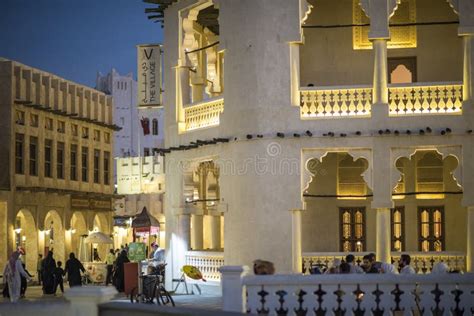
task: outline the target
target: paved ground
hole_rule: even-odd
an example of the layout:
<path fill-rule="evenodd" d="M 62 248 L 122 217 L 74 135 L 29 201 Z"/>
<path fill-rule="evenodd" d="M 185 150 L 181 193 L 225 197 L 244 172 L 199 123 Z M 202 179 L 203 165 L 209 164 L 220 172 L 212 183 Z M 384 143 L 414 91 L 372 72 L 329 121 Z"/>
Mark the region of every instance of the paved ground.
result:
<path fill-rule="evenodd" d="M 222 304 L 222 297 L 217 294 L 204 294 L 200 295 L 173 295 L 173 298 L 176 304 L 176 306 L 181 307 L 202 309 L 209 310 L 221 310 Z M 62 295 L 59 290 L 57 296 L 47 295 L 43 295 L 42 291 L 40 286 L 29 286 L 25 298 L 21 299 L 21 301 L 60 301 L 65 299 Z M 131 302 L 124 294 L 120 294 L 113 300 L 125 302 Z M 0 303 L 5 301 L 5 299 L 0 297 Z"/>

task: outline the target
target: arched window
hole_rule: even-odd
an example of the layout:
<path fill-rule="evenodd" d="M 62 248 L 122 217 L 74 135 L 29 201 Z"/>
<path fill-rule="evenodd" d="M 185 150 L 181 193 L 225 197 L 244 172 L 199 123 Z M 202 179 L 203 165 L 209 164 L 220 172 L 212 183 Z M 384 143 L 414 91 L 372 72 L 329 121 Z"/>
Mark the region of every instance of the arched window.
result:
<path fill-rule="evenodd" d="M 152 122 L 152 134 L 154 135 L 158 135 L 158 121 L 157 119 L 153 119 Z"/>

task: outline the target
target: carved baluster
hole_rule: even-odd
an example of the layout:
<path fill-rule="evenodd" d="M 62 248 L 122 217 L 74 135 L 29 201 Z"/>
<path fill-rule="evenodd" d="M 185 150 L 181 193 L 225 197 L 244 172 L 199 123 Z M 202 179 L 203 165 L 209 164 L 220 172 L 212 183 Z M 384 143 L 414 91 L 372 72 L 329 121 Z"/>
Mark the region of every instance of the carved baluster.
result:
<path fill-rule="evenodd" d="M 354 316 L 363 316 L 365 313 L 365 309 L 361 309 L 361 303 L 363 299 L 365 292 L 360 289 L 360 285 L 358 283 L 355 291 L 353 291 L 353 293 L 355 296 L 357 307 L 356 309 L 353 309 Z"/>
<path fill-rule="evenodd" d="M 296 294 L 298 297 L 298 308 L 294 308 L 294 311 L 296 316 L 305 316 L 307 312 L 307 308 L 303 308 L 304 298 L 304 296 L 308 293 L 301 289 Z"/>
<path fill-rule="evenodd" d="M 376 307 L 374 310 L 372 307 L 372 312 L 373 316 L 383 316 L 384 314 L 384 308 L 380 308 L 380 304 L 381 300 L 380 298 L 384 293 L 383 291 L 379 290 L 379 286 L 377 283 L 376 288 L 376 290 L 371 293 L 375 296 Z"/>
<path fill-rule="evenodd" d="M 322 288 L 321 284 L 318 285 L 318 290 L 316 291 L 314 291 L 314 293 L 317 297 L 318 306 L 317 310 L 316 308 L 313 309 L 316 316 L 325 316 L 327 310 L 325 307 L 323 310 L 322 306 L 323 300 L 324 302 L 323 296 L 327 294 Z"/>
<path fill-rule="evenodd" d="M 278 309 L 276 307 L 275 310 L 277 314 L 277 315 L 286 316 L 288 313 L 288 308 L 284 308 L 285 298 L 285 297 L 287 294 L 287 292 L 283 290 L 280 290 L 276 292 L 276 293 L 279 298 L 278 301 L 280 305 Z"/>
<path fill-rule="evenodd" d="M 464 308 L 461 309 L 459 305 L 460 305 L 460 298 L 463 293 L 463 291 L 458 288 L 458 285 L 457 285 L 455 290 L 451 291 L 451 292 L 454 296 L 454 300 L 456 304 L 454 309 L 451 309 L 452 315 L 455 316 L 463 316 L 464 312 Z"/>
<path fill-rule="evenodd" d="M 391 309 L 394 314 L 398 312 L 402 312 L 405 310 L 402 308 L 400 308 L 401 296 L 403 295 L 404 291 L 403 291 L 399 288 L 399 284 L 395 284 L 395 289 L 391 291 L 391 294 L 394 295 L 394 300 L 396 304 L 395 308 L 393 309 Z"/>
<path fill-rule="evenodd" d="M 432 291 L 431 292 L 435 297 L 434 299 L 436 304 L 435 308 L 432 308 L 432 315 L 435 316 L 443 316 L 444 312 L 444 308 L 441 308 L 440 306 L 441 296 L 445 293 L 439 289 L 438 283 L 436 283 L 435 289 Z"/>
<path fill-rule="evenodd" d="M 411 314 L 416 315 L 418 315 L 423 316 L 424 312 L 425 309 L 420 307 L 421 299 L 421 295 L 425 294 L 423 293 L 425 292 L 421 291 L 419 284 L 416 284 L 414 289 L 411 293 L 414 297 L 414 299 L 416 307 L 416 311 L 415 311 Z"/>
<path fill-rule="evenodd" d="M 324 91 L 318 91 L 317 94 L 318 100 L 317 104 L 317 108 L 314 112 L 315 114 L 315 116 L 324 116 L 326 103 L 326 95 Z"/>
<path fill-rule="evenodd" d="M 340 284 L 338 284 L 338 289 L 332 293 L 335 294 L 337 298 L 336 297 L 337 304 L 337 308 L 333 310 L 335 316 L 344 316 L 346 311 L 346 309 L 342 309 L 342 305 L 341 307 L 343 301 L 342 297 L 346 294 L 345 293 L 341 288 Z"/>
<path fill-rule="evenodd" d="M 269 313 L 269 309 L 265 307 L 266 300 L 265 298 L 269 293 L 264 290 L 264 286 L 262 286 L 260 291 L 257 293 L 260 297 L 260 301 L 261 305 L 260 308 L 257 308 L 257 314 L 260 315 L 268 315 Z"/>

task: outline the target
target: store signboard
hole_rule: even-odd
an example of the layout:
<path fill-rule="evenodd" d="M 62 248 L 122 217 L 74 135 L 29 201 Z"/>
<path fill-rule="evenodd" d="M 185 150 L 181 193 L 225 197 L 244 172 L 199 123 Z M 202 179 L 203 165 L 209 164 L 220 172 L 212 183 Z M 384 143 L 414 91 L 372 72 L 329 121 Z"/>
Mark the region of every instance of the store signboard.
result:
<path fill-rule="evenodd" d="M 130 243 L 128 246 L 128 257 L 131 262 L 138 262 L 146 259 L 146 247 L 145 243 Z"/>

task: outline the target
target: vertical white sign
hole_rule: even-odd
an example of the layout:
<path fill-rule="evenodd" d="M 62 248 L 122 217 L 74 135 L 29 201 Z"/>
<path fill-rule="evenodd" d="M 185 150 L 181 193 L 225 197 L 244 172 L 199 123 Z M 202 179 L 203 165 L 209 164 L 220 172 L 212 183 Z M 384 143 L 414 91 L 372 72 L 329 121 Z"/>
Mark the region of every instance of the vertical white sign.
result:
<path fill-rule="evenodd" d="M 138 89 L 137 93 L 138 101 L 137 103 L 139 107 L 162 106 L 162 92 L 161 88 L 162 84 L 161 79 L 162 76 L 161 71 L 161 65 L 162 45 L 156 44 L 137 45 L 137 69 Z"/>

